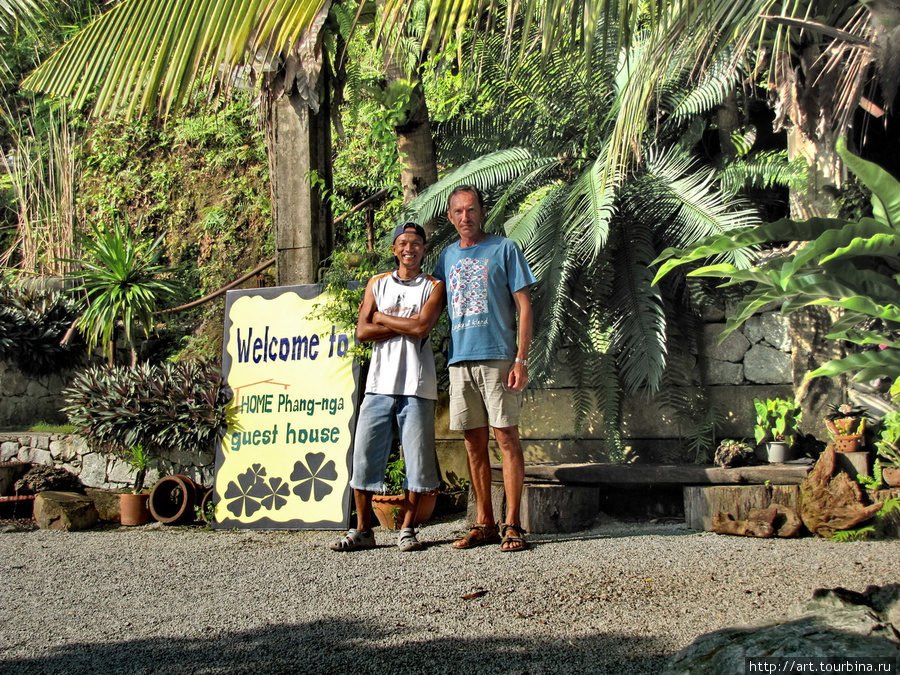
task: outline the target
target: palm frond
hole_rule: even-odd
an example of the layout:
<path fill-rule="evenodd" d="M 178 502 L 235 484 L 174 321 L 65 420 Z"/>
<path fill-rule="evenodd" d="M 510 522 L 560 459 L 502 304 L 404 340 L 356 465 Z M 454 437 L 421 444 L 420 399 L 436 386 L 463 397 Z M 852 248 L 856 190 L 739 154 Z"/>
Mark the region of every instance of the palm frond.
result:
<path fill-rule="evenodd" d="M 124 0 L 92 23 L 61 48 L 23 82 L 23 88 L 73 100 L 76 107 L 82 105 L 95 92 L 94 111 L 123 112 L 128 116 L 156 108 L 163 115 L 184 101 L 192 86 L 209 72 L 221 72 L 228 82 L 235 67 L 252 65 L 257 58 L 266 67 L 287 50 L 298 48 L 305 31 L 321 20 L 331 0 L 299 0 L 290 4 L 277 0 L 238 0 L 228 3 L 218 0 Z"/>
<path fill-rule="evenodd" d="M 609 235 L 610 222 L 616 211 L 615 196 L 612 191 L 604 190 L 602 184 L 602 173 L 604 166 L 604 159 L 602 155 L 590 165 L 587 170 L 582 172 L 574 184 L 566 208 L 569 219 L 568 229 L 573 238 L 573 245 L 577 253 L 588 259 L 595 258 L 606 245 Z"/>
<path fill-rule="evenodd" d="M 18 24 L 33 24 L 42 13 L 40 6 L 35 0 L 0 0 L 0 33 L 5 34 L 9 34 L 13 32 Z"/>
<path fill-rule="evenodd" d="M 617 231 L 623 239 L 620 245 L 615 248 L 615 256 L 611 259 L 615 269 L 615 275 L 609 302 L 615 317 L 613 340 L 613 347 L 617 353 L 621 379 L 626 391 L 635 392 L 644 389 L 652 393 L 657 390 L 664 374 L 666 361 L 665 316 L 659 289 L 652 285 L 652 272 L 649 265 L 655 254 L 652 243 L 652 232 L 647 228 L 630 224 L 628 228 L 618 226 Z"/>
<path fill-rule="evenodd" d="M 680 149 L 674 146 L 665 152 L 648 152 L 644 177 L 652 182 L 656 200 L 653 205 L 654 216 L 659 222 L 668 224 L 665 228 L 667 244 L 685 246 L 716 233 L 726 233 L 758 224 L 759 220 L 755 211 L 745 208 L 742 202 L 733 197 L 729 198 L 716 189 L 715 175 L 713 169 L 699 169 L 693 166 L 693 160 Z M 749 252 L 738 249 L 730 252 L 730 261 L 737 265 L 749 264 Z"/>
<path fill-rule="evenodd" d="M 807 166 L 801 156 L 790 162 L 785 151 L 761 151 L 742 158 L 738 161 L 728 161 L 717 175 L 723 190 L 728 193 L 734 195 L 740 191 L 749 188 L 765 189 L 775 186 L 795 188 L 800 187 L 806 179 Z"/>
<path fill-rule="evenodd" d="M 541 166 L 556 165 L 558 159 L 535 156 L 530 150 L 523 148 L 513 148 L 505 150 L 500 150 L 478 158 L 448 173 L 424 191 L 404 208 L 398 219 L 412 219 L 418 222 L 426 222 L 444 213 L 447 207 L 447 199 L 453 188 L 460 184 L 472 185 L 487 193 L 494 187 L 511 181 L 523 174 L 533 171 Z"/>

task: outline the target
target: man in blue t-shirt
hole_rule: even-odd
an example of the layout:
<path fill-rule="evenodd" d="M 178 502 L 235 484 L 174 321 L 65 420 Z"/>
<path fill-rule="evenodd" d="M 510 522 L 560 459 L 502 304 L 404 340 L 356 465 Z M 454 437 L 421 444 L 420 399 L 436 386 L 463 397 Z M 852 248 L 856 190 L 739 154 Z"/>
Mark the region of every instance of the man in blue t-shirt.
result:
<path fill-rule="evenodd" d="M 448 216 L 460 236 L 459 242 L 449 245 L 440 256 L 434 276 L 445 282 L 451 327 L 449 359 L 450 371 L 450 429 L 464 431 L 470 476 L 477 506 L 477 522 L 467 534 L 452 545 L 457 548 L 468 548 L 500 540 L 502 551 L 519 551 L 527 548 L 525 533 L 521 527 L 520 506 L 524 477 L 524 459 L 518 428 L 521 394 L 528 382 L 527 359 L 532 337 L 532 314 L 529 288 L 536 281 L 522 253 L 512 240 L 483 232 L 481 228 L 485 215 L 482 197 L 477 188 L 462 185 L 455 188 L 448 198 Z M 507 503 L 506 521 L 498 527 L 492 508 L 490 458 L 488 448 L 490 426 L 503 455 L 503 472 Z"/>

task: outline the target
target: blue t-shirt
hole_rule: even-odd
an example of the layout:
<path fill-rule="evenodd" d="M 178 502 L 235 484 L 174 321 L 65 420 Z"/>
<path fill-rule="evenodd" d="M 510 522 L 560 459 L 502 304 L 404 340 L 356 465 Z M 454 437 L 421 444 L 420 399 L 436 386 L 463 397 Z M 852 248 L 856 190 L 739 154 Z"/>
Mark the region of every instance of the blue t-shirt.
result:
<path fill-rule="evenodd" d="M 536 280 L 520 250 L 512 240 L 494 235 L 489 235 L 477 245 L 464 248 L 457 242 L 446 247 L 440 255 L 434 276 L 446 283 L 448 312 L 451 322 L 451 338 L 448 364 L 467 360 L 514 359 L 517 351 L 517 332 L 516 309 L 513 293 L 534 284 Z"/>

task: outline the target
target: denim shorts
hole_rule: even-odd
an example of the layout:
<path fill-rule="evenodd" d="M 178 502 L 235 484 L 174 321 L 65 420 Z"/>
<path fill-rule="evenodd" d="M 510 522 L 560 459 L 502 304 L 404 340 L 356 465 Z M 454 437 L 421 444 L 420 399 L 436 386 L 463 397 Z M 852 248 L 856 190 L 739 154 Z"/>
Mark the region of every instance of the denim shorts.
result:
<path fill-rule="evenodd" d="M 508 377 L 513 361 L 507 360 L 486 360 L 484 361 L 464 361 L 449 366 L 450 382 L 449 425 L 450 430 L 467 430 L 490 426 L 494 428 L 503 428 L 518 426 L 522 402 L 522 391 L 511 389 L 507 386 Z"/>
<path fill-rule="evenodd" d="M 393 439 L 394 419 L 397 421 L 405 466 L 404 488 L 413 492 L 427 492 L 439 488 L 439 481 L 435 451 L 435 401 L 413 396 L 375 394 L 367 393 L 364 398 L 359 414 L 354 445 L 351 487 L 358 490 L 380 492 L 384 490 L 384 479 Z"/>

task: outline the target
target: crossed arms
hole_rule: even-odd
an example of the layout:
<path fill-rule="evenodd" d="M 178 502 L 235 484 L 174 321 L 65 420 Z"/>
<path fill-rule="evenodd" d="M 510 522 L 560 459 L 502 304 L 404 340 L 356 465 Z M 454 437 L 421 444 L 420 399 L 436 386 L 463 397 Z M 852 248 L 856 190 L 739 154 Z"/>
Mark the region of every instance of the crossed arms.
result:
<path fill-rule="evenodd" d="M 357 324 L 357 339 L 361 341 L 383 341 L 399 335 L 421 338 L 427 336 L 438 320 L 443 309 L 445 300 L 445 285 L 440 281 L 419 313 L 410 317 L 398 317 L 382 313 L 377 310 L 373 289 L 373 283 L 371 279 L 367 285 Z"/>

